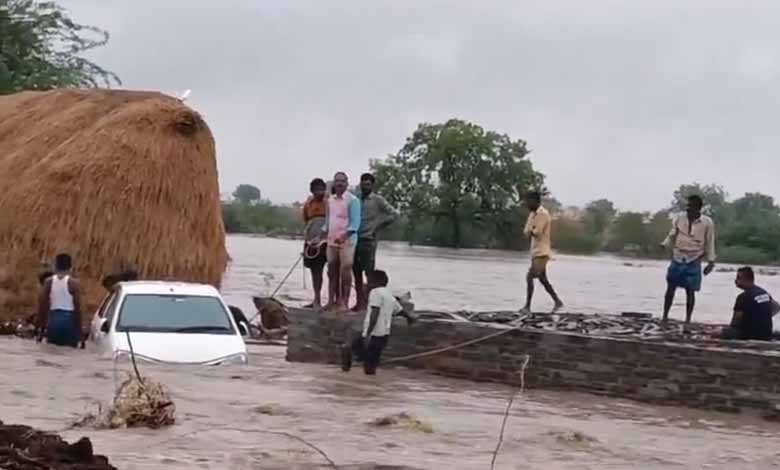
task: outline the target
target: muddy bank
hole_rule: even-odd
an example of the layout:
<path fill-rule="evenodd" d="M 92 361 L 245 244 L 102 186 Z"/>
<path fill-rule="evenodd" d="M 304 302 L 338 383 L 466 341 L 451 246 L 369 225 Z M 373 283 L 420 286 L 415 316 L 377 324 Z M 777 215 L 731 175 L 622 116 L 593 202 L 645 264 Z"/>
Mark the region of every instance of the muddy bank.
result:
<path fill-rule="evenodd" d="M 38 470 L 42 469 L 57 470 L 117 470 L 109 462 L 105 456 L 94 454 L 90 439 L 83 437 L 74 443 L 70 444 L 57 435 L 36 430 L 28 426 L 5 424 L 0 420 L 0 468 L 11 470 Z"/>

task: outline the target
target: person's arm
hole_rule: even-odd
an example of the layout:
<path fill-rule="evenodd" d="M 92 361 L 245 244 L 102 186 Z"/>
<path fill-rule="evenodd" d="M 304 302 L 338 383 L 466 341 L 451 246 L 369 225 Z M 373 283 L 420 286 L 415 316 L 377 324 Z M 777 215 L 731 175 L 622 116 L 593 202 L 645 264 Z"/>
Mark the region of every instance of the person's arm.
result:
<path fill-rule="evenodd" d="M 389 203 L 384 197 L 377 195 L 378 200 L 380 209 L 384 215 L 383 219 L 378 226 L 376 230 L 382 230 L 389 226 L 395 222 L 400 218 L 400 212 Z"/>
<path fill-rule="evenodd" d="M 705 256 L 709 264 L 704 268 L 704 274 L 706 275 L 710 274 L 713 270 L 715 266 L 716 255 L 715 240 L 715 230 L 714 223 L 708 226 L 705 236 Z"/>
<path fill-rule="evenodd" d="M 74 317 L 75 325 L 80 336 L 80 341 L 82 334 L 82 320 L 81 297 L 81 288 L 80 284 L 78 280 L 70 277 L 68 284 L 69 289 L 73 299 L 74 309 Z"/>
<path fill-rule="evenodd" d="M 532 212 L 528 217 L 523 231 L 524 235 L 530 237 L 531 235 L 532 226 L 534 214 Z"/>
<path fill-rule="evenodd" d="M 36 326 L 38 333 L 38 341 L 42 338 L 47 325 L 50 306 L 50 298 L 51 280 L 49 277 L 43 284 L 40 289 L 38 301 L 38 312 Z"/>
<path fill-rule="evenodd" d="M 744 316 L 744 306 L 743 304 L 745 296 L 746 295 L 742 294 L 737 297 L 734 307 L 732 319 L 730 325 L 733 328 L 739 329 L 742 324 Z"/>
<path fill-rule="evenodd" d="M 380 307 L 370 307 L 370 316 L 368 328 L 366 332 L 365 338 L 368 339 L 370 338 L 375 327 L 377 323 L 380 312 Z"/>
<path fill-rule="evenodd" d="M 308 209 L 309 203 L 308 201 L 303 205 L 302 210 L 302 219 L 305 225 L 309 222 L 310 218 L 308 214 Z"/>
<path fill-rule="evenodd" d="M 665 248 L 671 247 L 676 237 L 678 232 L 677 225 L 677 219 L 675 218 L 672 223 L 672 227 L 669 232 L 666 238 L 661 242 L 661 246 Z"/>
<path fill-rule="evenodd" d="M 361 203 L 358 197 L 353 197 L 350 202 L 348 207 L 349 213 L 349 222 L 346 235 L 347 239 L 358 233 L 361 223 L 362 219 L 361 208 Z"/>
<path fill-rule="evenodd" d="M 547 228 L 550 223 L 550 215 L 545 213 L 539 214 L 538 212 L 535 217 L 532 225 L 530 229 L 530 235 L 535 238 L 538 238 Z"/>
<path fill-rule="evenodd" d="M 330 205 L 326 201 L 325 208 L 325 216 L 323 225 L 322 230 L 323 235 L 325 235 L 328 233 L 329 223 L 329 210 Z"/>

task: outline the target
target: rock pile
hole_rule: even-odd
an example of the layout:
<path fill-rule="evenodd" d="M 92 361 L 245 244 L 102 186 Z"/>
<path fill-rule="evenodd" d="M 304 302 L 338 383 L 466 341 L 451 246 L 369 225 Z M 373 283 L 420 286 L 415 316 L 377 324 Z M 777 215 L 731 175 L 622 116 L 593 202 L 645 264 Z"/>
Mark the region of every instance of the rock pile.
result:
<path fill-rule="evenodd" d="M 21 425 L 7 425 L 0 422 L 0 468 L 12 470 L 38 470 L 42 469 L 59 470 L 116 470 L 104 456 L 94 454 L 91 441 L 85 437 L 73 444 L 69 444 L 57 435 L 36 430 L 30 427 Z"/>

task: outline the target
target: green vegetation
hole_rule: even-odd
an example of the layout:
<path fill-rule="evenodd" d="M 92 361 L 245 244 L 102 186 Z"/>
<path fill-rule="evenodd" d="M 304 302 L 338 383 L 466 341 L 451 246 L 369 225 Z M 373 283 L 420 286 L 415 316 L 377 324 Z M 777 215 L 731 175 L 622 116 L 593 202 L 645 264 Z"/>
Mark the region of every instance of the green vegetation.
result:
<path fill-rule="evenodd" d="M 283 236 L 292 237 L 300 235 L 303 230 L 303 224 L 301 216 L 301 209 L 300 205 L 282 206 L 274 205 L 270 201 L 261 199 L 261 191 L 257 187 L 250 185 L 239 185 L 233 193 L 233 199 L 222 203 L 223 219 L 227 233 L 264 234 L 275 236 Z"/>
<path fill-rule="evenodd" d="M 531 163 L 526 157 L 529 152 L 523 140 L 513 140 L 507 135 L 485 130 L 474 123 L 453 119 L 441 124 L 421 123 L 398 153 L 383 160 L 372 160 L 370 166 L 378 181 L 377 190 L 409 217 L 403 235 L 405 239 L 446 246 L 461 247 L 477 245 L 504 246 L 510 244 L 517 227 L 517 213 L 522 196 L 531 188 L 540 188 L 544 177 L 534 170 Z"/>
<path fill-rule="evenodd" d="M 46 90 L 56 88 L 108 86 L 121 83 L 117 76 L 83 57 L 82 53 L 106 44 L 109 37 L 107 32 L 95 27 L 82 25 L 74 22 L 63 8 L 52 2 L 42 2 L 30 0 L 0 0 L 0 94 L 7 94 L 25 90 Z"/>

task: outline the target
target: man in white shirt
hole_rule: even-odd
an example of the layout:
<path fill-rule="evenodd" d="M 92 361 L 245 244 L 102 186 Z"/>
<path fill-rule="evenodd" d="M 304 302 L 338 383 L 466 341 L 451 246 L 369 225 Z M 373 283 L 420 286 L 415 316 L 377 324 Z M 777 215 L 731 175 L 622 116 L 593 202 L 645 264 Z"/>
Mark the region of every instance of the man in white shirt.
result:
<path fill-rule="evenodd" d="M 673 302 L 676 290 L 682 287 L 686 292 L 686 325 L 690 323 L 695 304 L 695 293 L 700 290 L 702 281 L 702 271 L 701 263 L 704 258 L 708 263 L 703 272 L 705 276 L 711 273 L 715 266 L 715 228 L 712 219 L 702 214 L 703 202 L 701 196 L 693 195 L 688 198 L 687 212 L 675 218 L 673 225 L 666 239 L 661 243 L 664 248 L 672 248 L 672 260 L 667 272 L 667 290 L 665 296 L 663 316 L 662 321 L 666 321 Z"/>
<path fill-rule="evenodd" d="M 343 371 L 350 371 L 353 353 L 364 365 L 364 372 L 368 375 L 375 375 L 376 369 L 379 364 L 382 352 L 386 346 L 390 335 L 393 318 L 397 314 L 406 317 L 408 322 L 412 323 L 412 318 L 404 312 L 401 305 L 387 286 L 390 281 L 385 271 L 375 270 L 368 274 L 368 286 L 370 291 L 368 295 L 368 307 L 364 321 L 362 334 L 353 340 L 352 345 L 342 345 L 342 367 Z"/>

